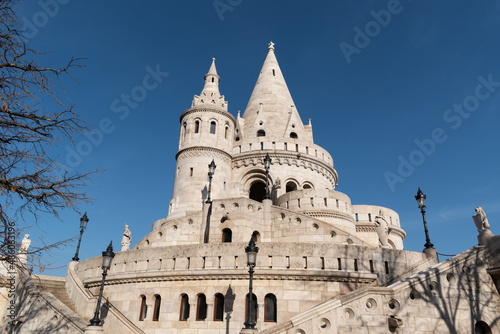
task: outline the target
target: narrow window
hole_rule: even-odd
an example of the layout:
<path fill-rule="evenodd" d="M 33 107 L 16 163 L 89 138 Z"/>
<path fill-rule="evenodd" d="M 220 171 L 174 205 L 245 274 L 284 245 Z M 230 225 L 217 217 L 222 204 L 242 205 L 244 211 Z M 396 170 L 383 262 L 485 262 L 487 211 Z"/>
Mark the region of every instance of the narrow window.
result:
<path fill-rule="evenodd" d="M 200 122 L 197 120 L 195 122 L 195 133 L 199 133 Z"/>
<path fill-rule="evenodd" d="M 264 143 L 262 142 L 260 143 L 261 149 L 262 151 L 264 148 Z"/>
<path fill-rule="evenodd" d="M 227 139 L 229 130 L 229 129 L 226 125 L 225 132 L 225 139 Z"/>
<path fill-rule="evenodd" d="M 146 318 L 147 314 L 147 309 L 146 298 L 143 294 L 141 297 L 141 305 L 140 310 L 139 321 L 143 321 Z"/>
<path fill-rule="evenodd" d="M 189 318 L 190 308 L 189 301 L 189 297 L 185 294 L 183 294 L 181 299 L 180 316 L 179 320 L 181 321 L 185 321 Z"/>
<path fill-rule="evenodd" d="M 193 174 L 193 167 L 191 167 L 190 170 L 190 175 L 192 178 Z"/>
<path fill-rule="evenodd" d="M 314 207 L 314 200 L 311 196 L 310 200 L 311 206 Z"/>
<path fill-rule="evenodd" d="M 337 198 L 336 203 L 336 207 L 339 208 L 339 201 Z"/>
<path fill-rule="evenodd" d="M 153 321 L 158 321 L 159 319 L 160 310 L 161 304 L 161 298 L 159 295 L 155 295 L 154 313 L 153 314 Z"/>
<path fill-rule="evenodd" d="M 240 140 L 240 138 L 238 135 L 235 140 L 238 141 Z M 241 152 L 241 145 L 240 147 L 240 154 Z"/>
<path fill-rule="evenodd" d="M 358 221 L 358 215 L 356 212 L 355 216 L 355 220 Z"/>
<path fill-rule="evenodd" d="M 264 308 L 265 314 L 264 316 L 265 322 L 276 322 L 277 320 L 277 304 L 275 295 L 271 294 L 267 294 L 265 297 L 265 303 Z"/>
<path fill-rule="evenodd" d="M 257 137 L 264 137 L 266 135 L 265 131 L 261 129 L 262 130 L 258 130 L 257 133 Z"/>
<path fill-rule="evenodd" d="M 253 295 L 252 293 L 252 311 L 251 309 L 252 320 L 255 322 L 257 322 L 258 311 L 257 298 L 254 293 Z M 247 293 L 245 303 L 245 319 L 248 319 L 248 300 L 249 296 Z"/>
<path fill-rule="evenodd" d="M 328 206 L 327 202 L 327 198 L 324 198 L 324 204 L 326 208 Z"/>
<path fill-rule="evenodd" d="M 296 144 L 296 152 L 299 152 L 299 146 L 300 145 Z"/>
<path fill-rule="evenodd" d="M 296 133 L 295 132 L 291 132 L 290 134 L 290 138 L 295 139 L 299 138 L 298 137 Z"/>
<path fill-rule="evenodd" d="M 232 233 L 231 229 L 227 228 L 224 228 L 222 232 L 222 242 L 224 243 L 228 243 L 232 242 Z"/>
<path fill-rule="evenodd" d="M 185 121 L 183 124 L 183 135 L 185 138 L 187 131 L 187 124 Z"/>
<path fill-rule="evenodd" d="M 284 149 L 286 152 L 287 148 L 287 143 L 284 143 Z"/>
<path fill-rule="evenodd" d="M 354 271 L 358 271 L 358 260 L 356 259 L 354 259 Z"/>
<path fill-rule="evenodd" d="M 211 81 L 214 82 L 214 79 L 213 76 Z"/>
<path fill-rule="evenodd" d="M 298 206 L 299 209 L 301 207 L 300 203 L 300 199 L 297 200 Z"/>
<path fill-rule="evenodd" d="M 342 267 L 341 258 L 338 258 L 338 270 L 342 270 Z"/>
<path fill-rule="evenodd" d="M 273 76 L 275 76 L 275 69 L 273 69 L 272 72 L 273 72 Z"/>
<path fill-rule="evenodd" d="M 306 146 L 306 154 L 309 154 L 309 147 Z"/>
<path fill-rule="evenodd" d="M 223 321 L 224 311 L 224 296 L 221 294 L 219 293 L 215 295 L 214 306 L 214 321 Z"/>
<path fill-rule="evenodd" d="M 201 295 L 198 295 L 197 307 L 196 318 L 197 321 L 203 321 L 206 319 L 207 311 L 207 307 L 206 298 L 204 294 L 199 294 Z"/>
<path fill-rule="evenodd" d="M 374 273 L 372 272 L 374 272 L 374 267 L 373 260 L 369 260 L 370 268 L 370 272 Z"/>
<path fill-rule="evenodd" d="M 216 132 L 216 122 L 214 121 L 212 121 L 210 125 L 210 132 L 211 134 L 215 134 Z"/>
<path fill-rule="evenodd" d="M 389 266 L 388 261 L 385 261 L 385 270 L 386 274 L 389 274 Z"/>
<path fill-rule="evenodd" d="M 371 223 L 372 220 L 371 219 L 371 213 L 368 213 L 368 219 Z"/>

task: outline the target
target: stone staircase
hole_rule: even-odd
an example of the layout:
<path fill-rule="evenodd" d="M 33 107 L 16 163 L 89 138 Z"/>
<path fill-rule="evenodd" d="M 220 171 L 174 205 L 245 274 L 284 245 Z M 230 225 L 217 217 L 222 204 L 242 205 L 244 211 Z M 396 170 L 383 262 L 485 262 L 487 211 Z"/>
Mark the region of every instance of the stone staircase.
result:
<path fill-rule="evenodd" d="M 45 276 L 40 276 L 38 277 L 33 277 L 32 281 L 35 285 L 40 291 L 46 291 L 52 293 L 55 297 L 69 308 L 76 313 L 76 310 L 67 293 L 65 285 L 65 277 Z"/>

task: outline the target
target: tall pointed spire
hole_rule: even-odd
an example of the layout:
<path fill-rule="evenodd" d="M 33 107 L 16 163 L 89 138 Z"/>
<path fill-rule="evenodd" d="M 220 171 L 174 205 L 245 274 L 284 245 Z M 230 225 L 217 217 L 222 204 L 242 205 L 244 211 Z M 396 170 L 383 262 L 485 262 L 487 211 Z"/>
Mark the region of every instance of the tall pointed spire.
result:
<path fill-rule="evenodd" d="M 268 48 L 268 53 L 243 116 L 245 120 L 245 133 L 250 136 L 260 130 L 265 130 L 266 136 L 277 138 L 290 137 L 292 132 L 301 139 L 307 139 L 308 135 L 306 133 L 280 68 L 274 52 L 274 43 L 270 42 Z"/>
<path fill-rule="evenodd" d="M 204 87 L 202 91 L 199 96 L 195 95 L 192 104 L 192 108 L 200 105 L 205 104 L 222 108 L 227 111 L 227 103 L 224 99 L 224 96 L 220 94 L 219 89 L 219 85 L 220 77 L 218 76 L 215 64 L 215 58 L 212 58 L 212 62 L 208 72 L 204 77 L 205 82 Z"/>

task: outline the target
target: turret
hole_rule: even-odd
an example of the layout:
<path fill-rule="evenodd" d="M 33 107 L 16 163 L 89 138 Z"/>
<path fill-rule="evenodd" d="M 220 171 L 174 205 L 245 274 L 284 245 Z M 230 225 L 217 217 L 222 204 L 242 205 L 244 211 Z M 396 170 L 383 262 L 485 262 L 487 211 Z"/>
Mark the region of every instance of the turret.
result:
<path fill-rule="evenodd" d="M 194 95 L 191 108 L 183 112 L 179 119 L 181 125 L 175 177 L 173 195 L 169 208 L 168 218 L 175 218 L 186 214 L 192 211 L 200 211 L 207 196 L 208 186 L 207 176 L 208 170 L 208 165 L 213 159 L 217 167 L 212 183 L 212 198 L 216 198 L 224 193 L 225 188 L 229 188 L 231 173 L 231 154 L 234 137 L 235 119 L 227 110 L 228 104 L 219 91 L 220 78 L 217 73 L 215 65 L 215 58 L 213 58 L 209 71 L 204 77 L 205 81 L 203 89 L 200 95 Z"/>

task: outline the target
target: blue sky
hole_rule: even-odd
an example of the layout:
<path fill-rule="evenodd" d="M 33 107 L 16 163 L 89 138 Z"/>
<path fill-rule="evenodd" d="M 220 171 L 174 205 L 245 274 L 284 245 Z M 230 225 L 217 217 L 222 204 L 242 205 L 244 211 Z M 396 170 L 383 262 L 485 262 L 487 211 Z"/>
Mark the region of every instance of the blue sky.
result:
<path fill-rule="evenodd" d="M 414 198 L 419 185 L 427 196 L 427 217 L 431 239 L 440 253 L 456 254 L 476 244 L 476 229 L 471 217 L 476 206 L 483 206 L 495 234 L 500 233 L 500 158 L 499 107 L 500 103 L 499 30 L 500 2 L 410 1 L 244 1 L 240 0 L 194 1 L 150 1 L 146 2 L 42 0 L 18 4 L 18 13 L 26 28 L 30 47 L 50 52 L 40 58 L 43 63 L 56 66 L 73 57 L 82 57 L 86 67 L 71 72 L 76 81 L 64 80 L 63 102 L 74 105 L 83 119 L 102 132 L 92 143 L 86 138 L 77 138 L 81 159 L 67 160 L 69 152 L 78 148 L 61 144 L 58 161 L 80 171 L 100 168 L 106 170 L 86 189 L 95 202 L 79 209 L 88 212 L 90 221 L 82 243 L 80 259 L 99 255 L 111 239 L 118 251 L 125 222 L 130 225 L 134 244 L 149 232 L 154 221 L 166 216 L 172 192 L 181 113 L 190 107 L 193 95 L 201 92 L 205 75 L 214 56 L 221 80 L 220 89 L 229 102 L 229 112 L 244 111 L 271 41 L 275 42 L 276 55 L 303 122 L 312 119 L 315 143 L 330 151 L 339 175 L 338 190 L 350 196 L 353 204 L 369 204 L 385 206 L 397 211 L 407 235 L 405 245 L 406 250 L 421 251 L 425 242 L 421 217 Z M 38 222 L 47 243 L 77 235 L 80 214 L 68 210 L 61 214 L 62 221 L 43 215 Z M 75 243 L 46 256 L 47 275 L 65 275 L 65 265 L 74 256 Z M 31 229 L 33 245 L 40 246 L 38 226 Z"/>

